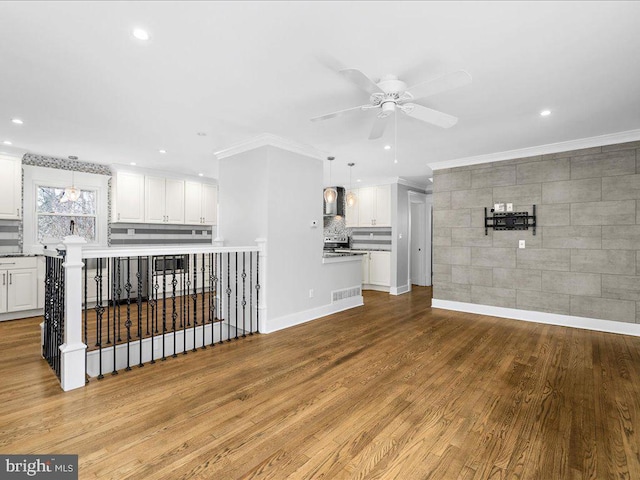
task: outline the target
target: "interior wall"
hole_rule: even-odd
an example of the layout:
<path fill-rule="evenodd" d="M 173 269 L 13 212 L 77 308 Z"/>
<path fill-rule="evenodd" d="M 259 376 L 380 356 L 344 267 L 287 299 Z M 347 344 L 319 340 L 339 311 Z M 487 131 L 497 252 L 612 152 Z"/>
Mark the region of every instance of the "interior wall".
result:
<path fill-rule="evenodd" d="M 540 156 L 434 171 L 434 299 L 445 300 L 640 324 L 640 141 Z M 534 203 L 537 207 L 537 230 L 517 231 L 484 231 L 484 207 L 507 202 L 514 203 L 514 211 L 531 211 Z M 518 248 L 518 240 L 525 240 L 525 249 Z"/>

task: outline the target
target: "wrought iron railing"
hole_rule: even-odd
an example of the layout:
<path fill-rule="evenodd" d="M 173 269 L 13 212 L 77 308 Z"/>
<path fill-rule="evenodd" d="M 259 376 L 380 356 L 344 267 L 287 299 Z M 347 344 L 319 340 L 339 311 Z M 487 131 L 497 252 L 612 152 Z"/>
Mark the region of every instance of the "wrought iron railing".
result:
<path fill-rule="evenodd" d="M 63 264 L 64 257 L 62 255 L 55 257 L 46 257 L 44 327 L 43 331 L 42 348 L 42 354 L 54 371 L 60 380 L 61 374 L 61 355 L 60 348 L 64 340 L 64 326 L 65 312 L 64 308 L 65 304 L 64 300 L 65 292 L 65 278 Z"/>
<path fill-rule="evenodd" d="M 169 247 L 126 249 L 83 250 L 81 240 L 67 245 L 66 258 L 47 256 L 46 299 L 43 332 L 43 353 L 58 375 L 65 390 L 81 387 L 77 363 L 84 363 L 83 383 L 94 377 L 99 379 L 138 367 L 208 348 L 260 332 L 260 291 L 264 278 L 260 247 Z M 65 382 L 65 373 L 76 380 Z"/>

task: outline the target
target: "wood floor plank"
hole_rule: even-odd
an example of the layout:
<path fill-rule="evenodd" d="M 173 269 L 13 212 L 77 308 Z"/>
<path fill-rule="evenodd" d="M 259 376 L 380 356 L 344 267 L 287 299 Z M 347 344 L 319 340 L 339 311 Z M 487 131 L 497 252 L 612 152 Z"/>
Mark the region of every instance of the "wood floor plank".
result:
<path fill-rule="evenodd" d="M 0 323 L 0 450 L 9 453 L 78 453 L 81 479 L 318 479 L 520 479 L 573 479 L 640 478 L 640 338 L 580 330 L 430 308 L 430 288 L 414 288 L 411 293 L 395 297 L 381 292 L 364 292 L 366 305 L 269 335 L 258 335 L 150 364 L 98 381 L 94 379 L 83 389 L 64 393 L 39 351 L 41 317 Z"/>

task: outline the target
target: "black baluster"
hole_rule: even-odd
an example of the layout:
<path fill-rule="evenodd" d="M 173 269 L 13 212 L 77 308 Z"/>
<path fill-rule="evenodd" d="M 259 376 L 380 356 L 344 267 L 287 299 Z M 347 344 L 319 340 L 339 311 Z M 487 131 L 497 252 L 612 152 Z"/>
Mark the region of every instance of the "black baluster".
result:
<path fill-rule="evenodd" d="M 112 375 L 116 375 L 118 374 L 116 366 L 116 351 L 117 343 L 116 336 L 116 323 L 118 323 L 118 328 L 119 330 L 120 314 L 120 298 L 121 294 L 120 279 L 120 258 L 114 258 L 114 273 L 116 278 L 114 279 L 116 287 L 115 292 L 114 304 L 113 333 L 113 366 Z"/>
<path fill-rule="evenodd" d="M 117 265 L 118 267 L 117 272 L 118 278 L 117 301 L 118 299 L 117 306 L 118 304 L 117 313 L 117 331 L 118 333 L 117 338 L 117 342 L 122 342 L 121 335 L 121 303 L 122 297 L 121 299 L 122 294 L 121 273 L 121 268 L 122 258 L 117 258 Z M 116 343 L 115 336 L 114 332 L 114 343 Z"/>
<path fill-rule="evenodd" d="M 142 279 L 143 273 L 143 267 L 144 263 L 142 257 L 138 255 L 137 260 L 138 270 L 136 275 L 138 282 L 137 309 L 137 332 L 139 351 L 139 362 L 138 367 L 143 367 L 144 365 L 142 361 L 143 354 L 142 329 L 142 300 L 143 290 L 142 292 L 143 283 Z"/>
<path fill-rule="evenodd" d="M 214 340 L 214 331 L 215 309 L 214 284 L 214 269 L 215 255 L 212 251 L 209 255 L 209 291 L 208 295 L 209 301 L 209 321 L 211 328 L 211 334 L 212 340 L 211 345 L 213 348 Z"/>
<path fill-rule="evenodd" d="M 242 280 L 242 303 L 241 301 L 242 309 L 242 317 L 243 333 L 242 338 L 246 337 L 246 287 L 246 252 L 243 252 L 242 257 L 242 276 L 241 274 Z"/>
<path fill-rule="evenodd" d="M 162 284 L 162 299 L 163 303 L 162 310 L 162 361 L 166 361 L 165 345 L 166 323 L 166 256 L 163 256 Z"/>
<path fill-rule="evenodd" d="M 249 305 L 250 327 L 250 335 L 253 335 L 253 300 L 252 302 L 253 296 L 253 252 L 250 252 L 250 259 L 249 263 L 250 267 L 249 282 Z"/>
<path fill-rule="evenodd" d="M 235 337 L 236 341 L 239 337 L 238 336 L 238 252 L 235 252 L 235 296 L 234 294 L 235 300 Z"/>
<path fill-rule="evenodd" d="M 226 283 L 227 287 L 226 291 L 227 295 L 227 317 L 226 319 L 228 323 L 227 325 L 228 331 L 228 336 L 227 341 L 231 341 L 230 334 L 230 325 L 231 321 L 230 310 L 230 304 L 231 306 L 230 298 L 232 291 L 230 287 L 230 264 L 231 266 L 230 254 L 231 253 L 227 252 L 227 281 Z"/>
<path fill-rule="evenodd" d="M 176 301 L 176 290 L 177 282 L 176 275 L 177 257 L 174 256 L 172 259 L 172 282 L 171 280 L 172 288 L 172 321 L 173 343 L 173 351 L 172 358 L 178 357 L 176 352 L 177 348 L 176 343 L 176 322 L 177 318 Z"/>
<path fill-rule="evenodd" d="M 130 275 L 131 271 L 131 264 L 130 257 L 126 257 L 127 276 L 125 285 L 126 299 L 126 318 L 125 325 L 127 337 L 127 365 L 125 369 L 127 371 L 131 371 L 130 362 L 130 351 L 131 329 L 132 324 L 131 317 L 131 288 L 132 288 Z"/>
<path fill-rule="evenodd" d="M 103 379 L 102 363 L 103 347 L 102 342 L 103 330 L 103 316 L 105 309 L 103 303 L 103 278 L 102 274 L 103 266 L 103 258 L 97 258 L 97 269 L 95 278 L 97 290 L 95 312 L 96 310 L 96 325 L 97 329 L 96 334 L 96 344 L 99 348 L 99 372 L 98 379 Z"/>
<path fill-rule="evenodd" d="M 202 348 L 206 350 L 205 333 L 206 322 L 205 309 L 205 284 L 206 286 L 205 279 L 205 253 L 202 254 L 201 263 L 202 285 L 201 289 L 202 295 L 202 303 L 201 301 L 202 309 L 202 322 L 201 320 L 202 328 Z M 194 350 L 195 348 L 195 327 L 194 329 Z"/>
<path fill-rule="evenodd" d="M 260 310 L 259 297 L 260 286 L 259 279 L 259 268 L 260 256 L 258 251 L 256 258 L 256 287 L 255 285 L 256 293 L 256 333 L 260 333 L 259 330 L 259 308 Z"/>
<path fill-rule="evenodd" d="M 220 315 L 219 321 L 220 329 L 220 343 L 223 343 L 223 332 L 224 314 L 222 302 L 223 297 L 224 277 L 223 260 L 224 262 L 224 254 L 220 252 L 219 257 L 220 262 L 219 269 L 219 273 L 220 287 L 219 291 L 220 293 L 219 302 L 219 306 L 218 310 Z"/>

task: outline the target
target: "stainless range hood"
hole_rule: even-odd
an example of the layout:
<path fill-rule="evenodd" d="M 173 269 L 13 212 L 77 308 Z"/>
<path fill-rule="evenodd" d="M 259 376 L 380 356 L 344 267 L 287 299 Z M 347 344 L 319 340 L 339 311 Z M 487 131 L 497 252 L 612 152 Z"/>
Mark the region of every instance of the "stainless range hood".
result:
<path fill-rule="evenodd" d="M 345 208 L 345 187 L 334 187 L 338 193 L 336 202 L 332 203 L 328 203 L 323 199 L 323 212 L 324 216 L 344 216 Z"/>

